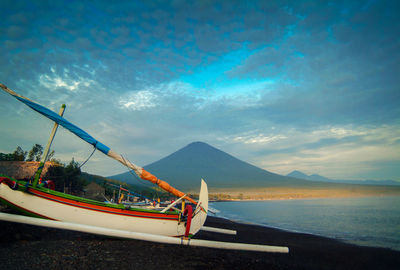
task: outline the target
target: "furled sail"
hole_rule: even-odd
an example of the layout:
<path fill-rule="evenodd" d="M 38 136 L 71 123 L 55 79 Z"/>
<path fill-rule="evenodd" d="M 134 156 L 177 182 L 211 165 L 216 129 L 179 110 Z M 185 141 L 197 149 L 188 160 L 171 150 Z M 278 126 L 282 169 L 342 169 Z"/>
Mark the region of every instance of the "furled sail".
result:
<path fill-rule="evenodd" d="M 181 197 L 185 195 L 184 193 L 176 189 L 171 186 L 166 182 L 159 179 L 157 177 L 143 169 L 143 168 L 132 163 L 122 157 L 122 156 L 94 138 L 89 134 L 75 125 L 71 123 L 56 113 L 29 99 L 16 93 L 4 85 L 0 83 L 0 87 L 5 91 L 34 110 L 52 120 L 67 129 L 74 134 L 85 141 L 94 146 L 94 147 L 108 156 L 118 161 L 124 165 L 131 169 L 142 179 L 147 180 L 157 185 L 161 188 L 170 193 L 178 197 Z M 187 196 L 184 198 L 196 204 L 196 201 Z"/>

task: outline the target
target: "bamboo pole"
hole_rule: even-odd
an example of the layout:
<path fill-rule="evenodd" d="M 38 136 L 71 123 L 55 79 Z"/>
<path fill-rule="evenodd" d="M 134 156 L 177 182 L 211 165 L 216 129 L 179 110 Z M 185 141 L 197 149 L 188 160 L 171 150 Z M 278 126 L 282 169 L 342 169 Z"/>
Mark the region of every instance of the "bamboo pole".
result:
<path fill-rule="evenodd" d="M 204 240 L 179 238 L 159 235 L 118 230 L 94 226 L 56 221 L 10 214 L 0 213 L 0 220 L 21 223 L 38 226 L 70 230 L 114 237 L 126 238 L 154 242 L 170 244 L 205 247 L 221 249 L 240 250 L 264 252 L 283 253 L 289 253 L 288 247 L 262 245 L 258 245 L 238 243 L 223 242 Z"/>
<path fill-rule="evenodd" d="M 45 149 L 43 154 L 38 168 L 35 174 L 34 180 L 32 185 L 34 186 L 35 188 L 39 180 L 41 174 L 44 167 L 44 165 L 47 160 L 51 145 L 55 136 L 58 126 L 59 126 L 57 122 L 55 122 L 51 133 Z M 63 104 L 60 109 L 59 114 L 61 116 L 63 116 L 65 109 L 66 105 L 64 104 Z"/>
<path fill-rule="evenodd" d="M 212 227 L 203 226 L 201 229 L 201 230 L 206 231 L 212 232 L 226 234 L 235 235 L 238 233 L 234 230 L 225 229 Z"/>

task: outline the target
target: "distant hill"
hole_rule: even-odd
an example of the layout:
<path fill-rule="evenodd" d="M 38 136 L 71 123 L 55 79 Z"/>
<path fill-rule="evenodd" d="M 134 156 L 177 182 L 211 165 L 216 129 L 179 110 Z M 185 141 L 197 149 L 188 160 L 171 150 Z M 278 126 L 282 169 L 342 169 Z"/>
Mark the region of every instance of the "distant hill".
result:
<path fill-rule="evenodd" d="M 297 179 L 272 173 L 240 160 L 222 151 L 202 142 L 194 142 L 175 152 L 170 155 L 159 160 L 144 167 L 148 171 L 155 175 L 159 178 L 165 180 L 175 187 L 182 189 L 191 189 L 199 187 L 201 177 L 205 179 L 210 187 L 261 187 L 284 186 L 314 186 L 318 183 L 310 183 L 309 181 Z M 129 172 L 111 176 L 108 178 L 129 182 L 137 182 Z"/>
<path fill-rule="evenodd" d="M 400 186 L 400 182 L 391 180 L 340 180 L 330 179 L 320 175 L 316 174 L 308 175 L 296 170 L 295 170 L 290 173 L 286 175 L 289 177 L 293 177 L 299 179 L 313 181 L 332 183 L 348 184 L 369 185 L 376 185 L 395 186 Z"/>
<path fill-rule="evenodd" d="M 290 173 L 286 175 L 289 177 L 293 177 L 299 179 L 307 180 L 311 181 L 328 182 L 333 182 L 335 181 L 317 174 L 307 175 L 302 172 L 298 171 L 299 170 L 295 170 Z"/>
<path fill-rule="evenodd" d="M 105 182 L 109 184 L 113 184 L 117 186 L 121 185 L 125 188 L 131 189 L 137 192 L 144 192 L 142 191 L 149 192 L 153 192 L 152 186 L 145 186 L 138 183 L 139 182 L 131 183 L 117 179 L 113 179 L 109 177 L 105 177 L 97 175 L 90 174 L 82 171 L 80 177 L 84 179 L 88 183 L 95 182 L 100 185 L 103 186 Z"/>

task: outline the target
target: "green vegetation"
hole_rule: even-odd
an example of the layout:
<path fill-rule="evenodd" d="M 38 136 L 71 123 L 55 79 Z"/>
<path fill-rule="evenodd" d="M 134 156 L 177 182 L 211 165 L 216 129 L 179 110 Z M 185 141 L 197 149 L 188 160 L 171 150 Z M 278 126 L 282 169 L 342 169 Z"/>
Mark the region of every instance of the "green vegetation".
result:
<path fill-rule="evenodd" d="M 29 152 L 27 161 L 40 161 L 41 157 L 43 153 L 43 147 L 39 144 L 35 144 Z"/>
<path fill-rule="evenodd" d="M 216 201 L 222 200 L 226 200 L 239 199 L 234 196 L 232 196 L 226 193 L 217 193 L 215 194 L 209 194 L 209 200 L 218 200 Z M 243 195 L 242 198 L 239 198 L 242 199 L 243 199 Z"/>
<path fill-rule="evenodd" d="M 41 158 L 43 153 L 43 149 L 42 145 L 38 144 L 35 144 L 29 152 L 25 151 L 19 146 L 18 145 L 16 149 L 14 152 L 10 153 L 0 153 L 0 161 L 40 161 Z M 54 154 L 55 154 L 54 150 L 49 153 L 49 154 L 47 158 L 48 160 L 56 163 L 60 163 L 60 161 L 53 158 Z"/>
<path fill-rule="evenodd" d="M 78 163 L 72 159 L 68 165 L 64 165 L 50 166 L 44 178 L 53 180 L 58 191 L 67 191 L 72 194 L 78 194 L 84 191 L 84 187 L 89 183 L 81 176 L 81 171 Z"/>
<path fill-rule="evenodd" d="M 46 174 L 41 176 L 43 180 L 52 180 L 55 184 L 56 191 L 82 196 L 86 186 L 91 182 L 95 182 L 105 189 L 105 195 L 109 198 L 118 193 L 118 187 L 120 186 L 125 189 L 134 191 L 136 193 L 149 198 L 155 198 L 168 199 L 172 195 L 156 187 L 141 186 L 132 184 L 127 184 L 126 182 L 103 177 L 82 172 L 79 164 L 73 159 L 68 164 L 64 164 L 59 160 L 53 157 L 55 153 L 54 150 L 49 153 L 48 159 L 54 164 L 50 166 Z M 23 150 L 19 145 L 13 153 L 0 153 L 0 161 L 40 161 L 43 154 L 43 147 L 39 144 L 35 144 L 29 152 Z"/>
<path fill-rule="evenodd" d="M 95 182 L 101 186 L 105 189 L 105 196 L 110 199 L 112 196 L 117 194 L 119 190 L 118 190 L 117 186 L 120 186 L 125 189 L 130 190 L 145 197 L 150 198 L 160 198 L 161 200 L 168 199 L 172 196 L 170 194 L 156 187 L 140 186 L 126 183 L 126 182 L 96 175 L 89 174 L 82 171 L 81 177 L 85 179 L 88 182 Z M 126 194 L 128 192 L 122 192 Z"/>
<path fill-rule="evenodd" d="M 24 161 L 27 154 L 27 152 L 23 150 L 19 145 L 13 153 L 4 154 L 6 153 L 0 153 L 0 161 Z"/>
<path fill-rule="evenodd" d="M 85 179 L 81 177 L 81 172 L 79 164 L 72 159 L 68 165 L 63 164 L 58 160 L 53 157 L 55 153 L 53 149 L 48 156 L 48 160 L 49 160 L 56 166 L 50 166 L 47 173 L 43 178 L 45 180 L 49 179 L 53 180 L 58 191 L 64 191 L 68 190 L 69 193 L 78 194 L 83 192 L 85 186 L 88 184 Z M 29 152 L 25 151 L 18 145 L 14 152 L 10 153 L 0 153 L 0 161 L 40 161 L 43 153 L 43 147 L 39 144 L 35 144 Z"/>

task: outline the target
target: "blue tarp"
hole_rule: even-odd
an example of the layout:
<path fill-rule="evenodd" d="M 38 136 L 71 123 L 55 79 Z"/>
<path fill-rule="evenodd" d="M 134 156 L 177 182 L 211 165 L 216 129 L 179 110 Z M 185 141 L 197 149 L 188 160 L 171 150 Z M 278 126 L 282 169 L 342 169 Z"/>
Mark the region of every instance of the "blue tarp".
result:
<path fill-rule="evenodd" d="M 82 139 L 96 147 L 100 151 L 107 155 L 110 149 L 110 148 L 98 141 L 86 132 L 68 121 L 56 113 L 36 103 L 31 101 L 14 95 L 15 99 L 16 98 L 30 107 L 34 110 L 45 116 L 67 129 Z"/>

